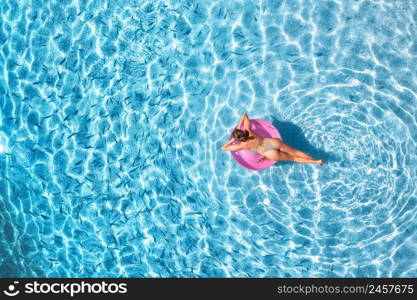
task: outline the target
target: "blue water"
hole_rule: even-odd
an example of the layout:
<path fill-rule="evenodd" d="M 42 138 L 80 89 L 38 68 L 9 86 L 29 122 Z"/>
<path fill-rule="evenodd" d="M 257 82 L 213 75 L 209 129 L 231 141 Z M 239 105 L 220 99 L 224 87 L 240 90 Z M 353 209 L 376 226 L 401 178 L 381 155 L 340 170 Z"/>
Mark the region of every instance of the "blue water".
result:
<path fill-rule="evenodd" d="M 51 277 L 355 277 L 417 277 L 417 81 L 417 6 L 415 1 L 323 1 L 303 0 L 276 1 L 84 0 L 29 1 L 1 0 L 0 9 L 0 276 Z M 252 118 L 269 120 L 278 128 L 286 143 L 328 163 L 323 166 L 279 162 L 269 169 L 257 172 L 244 169 L 220 148 L 245 111 Z"/>

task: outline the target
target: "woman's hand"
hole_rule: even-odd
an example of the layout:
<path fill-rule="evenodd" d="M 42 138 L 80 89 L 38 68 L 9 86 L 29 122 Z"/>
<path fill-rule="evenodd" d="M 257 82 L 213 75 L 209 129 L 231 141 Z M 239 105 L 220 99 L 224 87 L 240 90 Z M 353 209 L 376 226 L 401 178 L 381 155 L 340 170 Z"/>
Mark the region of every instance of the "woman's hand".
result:
<path fill-rule="evenodd" d="M 226 148 L 235 141 L 233 137 L 232 137 L 220 148 L 225 151 L 227 150 Z"/>
<path fill-rule="evenodd" d="M 260 158 L 255 162 L 259 163 L 267 159 L 267 157 L 265 156 L 261 156 L 261 158 Z"/>

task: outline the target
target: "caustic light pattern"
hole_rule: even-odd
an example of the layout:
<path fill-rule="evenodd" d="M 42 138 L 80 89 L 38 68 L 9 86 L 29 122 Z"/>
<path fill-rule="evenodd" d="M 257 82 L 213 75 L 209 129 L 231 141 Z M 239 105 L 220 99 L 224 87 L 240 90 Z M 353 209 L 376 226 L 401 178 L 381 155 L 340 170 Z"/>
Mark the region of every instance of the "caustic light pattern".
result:
<path fill-rule="evenodd" d="M 1 0 L 0 9 L 0 276 L 5 277 L 312 277 L 417 277 L 417 195 L 417 120 L 417 8 L 414 1 L 363 1 L 264 0 L 260 1 L 124 0 L 44 0 Z M 256 172 L 241 168 L 221 147 L 244 112 L 251 117 L 271 121 L 288 144 L 327 162 L 324 167 L 280 162 L 268 169 Z"/>

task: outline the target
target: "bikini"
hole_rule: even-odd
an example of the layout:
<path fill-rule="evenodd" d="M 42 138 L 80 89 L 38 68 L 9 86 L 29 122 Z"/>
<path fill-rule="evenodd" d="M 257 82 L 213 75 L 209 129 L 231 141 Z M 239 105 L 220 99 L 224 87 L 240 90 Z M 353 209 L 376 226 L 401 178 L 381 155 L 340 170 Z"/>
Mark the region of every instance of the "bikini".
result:
<path fill-rule="evenodd" d="M 262 154 L 268 151 L 275 150 L 279 150 L 279 148 L 272 144 L 269 139 L 267 139 L 265 145 L 264 150 L 261 152 L 260 153 Z M 247 149 L 250 151 L 255 154 L 259 154 L 259 152 L 255 150 L 257 149 L 257 148 L 265 138 L 259 137 L 258 136 L 258 140 L 256 145 L 250 149 Z"/>

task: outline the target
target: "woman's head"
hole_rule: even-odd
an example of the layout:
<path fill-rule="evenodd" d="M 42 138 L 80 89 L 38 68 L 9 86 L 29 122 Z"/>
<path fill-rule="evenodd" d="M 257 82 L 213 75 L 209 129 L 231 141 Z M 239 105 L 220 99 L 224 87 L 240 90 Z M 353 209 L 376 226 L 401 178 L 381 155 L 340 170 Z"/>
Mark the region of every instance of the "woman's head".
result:
<path fill-rule="evenodd" d="M 254 137 L 249 136 L 249 131 L 245 130 L 241 130 L 237 128 L 233 131 L 232 135 L 234 138 L 235 139 L 241 142 L 244 142 L 250 139 L 253 139 Z"/>

